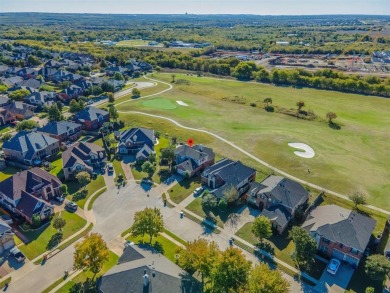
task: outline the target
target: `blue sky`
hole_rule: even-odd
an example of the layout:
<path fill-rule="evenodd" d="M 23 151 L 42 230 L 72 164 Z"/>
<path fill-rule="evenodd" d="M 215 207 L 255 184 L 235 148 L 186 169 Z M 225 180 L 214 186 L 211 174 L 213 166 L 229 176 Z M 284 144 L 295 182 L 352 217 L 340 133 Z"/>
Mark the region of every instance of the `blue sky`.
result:
<path fill-rule="evenodd" d="M 270 15 L 293 15 L 316 14 L 373 14 L 390 15 L 390 0 L 136 0 L 65 0 L 0 0 L 0 12 L 67 12 L 90 13 L 154 14 L 181 14 L 185 12 L 199 14 L 247 14 Z"/>

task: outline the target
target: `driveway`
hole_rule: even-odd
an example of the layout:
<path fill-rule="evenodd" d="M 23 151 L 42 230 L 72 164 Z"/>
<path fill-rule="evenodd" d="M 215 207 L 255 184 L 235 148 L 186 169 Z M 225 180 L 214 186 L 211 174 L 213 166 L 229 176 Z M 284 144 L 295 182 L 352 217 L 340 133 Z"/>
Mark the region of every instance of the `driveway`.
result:
<path fill-rule="evenodd" d="M 335 292 L 344 292 L 346 289 L 355 270 L 354 268 L 347 264 L 341 263 L 336 275 L 332 275 L 325 270 L 324 271 L 315 289 L 320 293 Z"/>

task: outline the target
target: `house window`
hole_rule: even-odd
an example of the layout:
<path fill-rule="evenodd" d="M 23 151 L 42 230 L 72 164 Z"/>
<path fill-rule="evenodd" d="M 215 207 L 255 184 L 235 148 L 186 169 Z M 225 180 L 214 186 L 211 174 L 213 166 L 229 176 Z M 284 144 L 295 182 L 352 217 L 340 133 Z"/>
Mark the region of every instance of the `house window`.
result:
<path fill-rule="evenodd" d="M 322 239 L 322 243 L 323 242 L 327 244 L 331 243 L 330 242 L 330 240 L 323 237 Z"/>
<path fill-rule="evenodd" d="M 327 253 L 328 249 L 326 246 L 320 246 L 320 251 L 324 252 L 322 253 Z"/>
<path fill-rule="evenodd" d="M 339 245 L 340 248 L 343 248 L 343 244 L 341 242 Z"/>

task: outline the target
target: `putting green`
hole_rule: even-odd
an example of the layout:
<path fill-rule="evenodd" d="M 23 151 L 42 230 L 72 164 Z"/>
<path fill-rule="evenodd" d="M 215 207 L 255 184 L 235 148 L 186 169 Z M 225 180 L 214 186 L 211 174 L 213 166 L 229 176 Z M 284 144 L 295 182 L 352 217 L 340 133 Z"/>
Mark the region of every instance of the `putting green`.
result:
<path fill-rule="evenodd" d="M 142 102 L 143 106 L 156 109 L 170 110 L 178 108 L 177 107 L 177 105 L 171 101 L 167 99 L 161 98 L 156 98 L 158 99 L 154 99 Z"/>

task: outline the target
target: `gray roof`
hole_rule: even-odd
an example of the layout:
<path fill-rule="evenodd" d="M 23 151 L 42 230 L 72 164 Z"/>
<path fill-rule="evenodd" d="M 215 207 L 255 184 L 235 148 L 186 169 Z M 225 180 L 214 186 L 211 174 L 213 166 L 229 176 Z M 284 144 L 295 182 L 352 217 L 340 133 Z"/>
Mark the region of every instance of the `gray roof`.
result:
<path fill-rule="evenodd" d="M 90 160 L 90 153 L 95 154 L 98 158 L 96 159 L 100 162 L 106 161 L 106 156 L 105 152 L 103 148 L 95 144 L 86 142 L 78 142 L 68 149 L 62 153 L 63 168 L 67 168 L 72 167 L 77 163 L 84 166 L 88 164 L 84 161 Z"/>
<path fill-rule="evenodd" d="M 315 232 L 321 236 L 331 241 L 351 247 L 363 252 L 366 248 L 376 224 L 375 220 L 371 218 L 350 210 L 334 205 L 325 205 L 318 207 L 311 212 L 302 226 L 307 232 Z"/>
<path fill-rule="evenodd" d="M 264 188 L 258 190 L 258 193 L 270 198 L 278 201 L 283 205 L 294 209 L 296 207 L 304 200 L 305 200 L 309 197 L 309 193 L 303 186 L 296 182 L 284 177 L 271 175 L 261 182 Z"/>
<path fill-rule="evenodd" d="M 55 122 L 57 121 L 53 121 L 46 124 L 46 125 L 42 127 L 37 129 L 37 131 L 45 133 L 47 133 L 55 135 L 60 135 L 66 133 L 68 133 L 69 130 L 73 130 L 79 127 L 81 127 L 81 125 L 73 122 L 63 121 Z"/>
<path fill-rule="evenodd" d="M 121 132 L 119 140 L 118 147 L 122 147 L 126 146 L 126 142 L 130 141 L 134 143 L 141 143 L 141 142 L 147 145 L 152 150 L 154 150 L 154 131 L 149 129 L 143 128 L 131 128 Z"/>
<path fill-rule="evenodd" d="M 12 230 L 10 226 L 2 219 L 0 217 L 0 236 L 4 234 L 5 232 L 10 231 Z"/>
<path fill-rule="evenodd" d="M 81 121 L 79 122 L 87 121 L 91 121 L 98 120 L 98 117 L 101 116 L 105 116 L 109 114 L 107 111 L 101 110 L 101 109 L 89 106 L 90 107 L 87 107 L 83 110 L 79 112 L 75 115 L 75 119 Z"/>
<path fill-rule="evenodd" d="M 282 206 L 271 206 L 271 207 L 262 211 L 262 215 L 268 218 L 269 220 L 274 222 L 281 227 L 283 227 L 289 222 L 291 218 L 291 214 Z"/>
<path fill-rule="evenodd" d="M 187 145 L 180 145 L 182 146 L 178 146 L 174 151 L 174 154 L 183 157 L 192 158 L 190 159 L 198 160 L 207 156 L 209 160 L 213 159 L 215 155 L 211 148 L 208 148 L 201 145 L 196 145 L 192 147 L 191 147 Z"/>
<path fill-rule="evenodd" d="M 119 292 L 166 293 L 197 293 L 201 291 L 200 283 L 193 278 L 172 262 L 160 254 L 152 253 L 148 250 L 142 249 L 136 246 L 126 247 L 125 254 L 129 250 L 136 250 L 135 254 L 141 254 L 144 258 L 135 257 L 126 262 L 121 262 L 103 275 L 99 283 L 99 290 L 103 293 Z M 144 286 L 144 281 L 145 271 L 149 281 L 148 286 Z"/>

